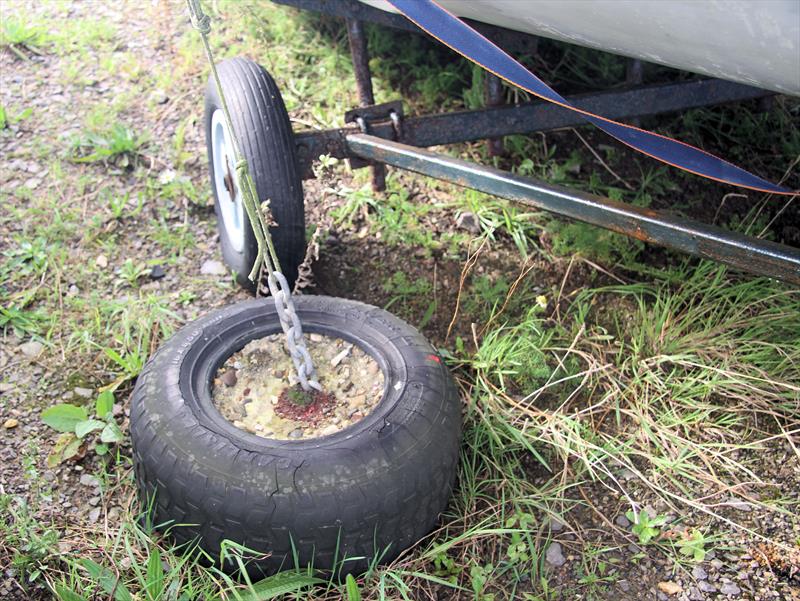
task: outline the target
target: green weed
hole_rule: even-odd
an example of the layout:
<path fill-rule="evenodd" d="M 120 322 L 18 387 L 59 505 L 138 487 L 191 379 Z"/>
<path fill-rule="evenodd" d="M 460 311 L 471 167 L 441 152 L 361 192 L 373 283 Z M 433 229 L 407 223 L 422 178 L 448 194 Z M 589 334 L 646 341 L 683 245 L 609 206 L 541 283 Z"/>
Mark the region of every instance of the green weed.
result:
<path fill-rule="evenodd" d="M 42 422 L 61 433 L 47 459 L 48 466 L 53 467 L 77 455 L 84 446 L 101 456 L 108 454 L 111 444 L 121 443 L 123 435 L 112 414 L 114 395 L 109 389 L 98 394 L 94 409 L 94 417 L 91 417 L 84 407 L 70 404 L 58 404 L 44 410 L 41 415 Z"/>
<path fill-rule="evenodd" d="M 106 130 L 87 132 L 81 136 L 73 139 L 69 157 L 75 162 L 80 163 L 108 162 L 113 161 L 118 167 L 128 167 L 134 164 L 145 141 L 131 129 L 120 123 L 116 123 Z"/>

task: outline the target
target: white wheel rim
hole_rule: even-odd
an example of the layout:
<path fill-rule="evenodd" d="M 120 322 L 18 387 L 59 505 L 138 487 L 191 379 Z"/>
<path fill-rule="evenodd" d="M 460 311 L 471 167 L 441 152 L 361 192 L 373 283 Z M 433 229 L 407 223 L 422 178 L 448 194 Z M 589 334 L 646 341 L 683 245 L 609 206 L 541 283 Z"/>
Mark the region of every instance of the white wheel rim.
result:
<path fill-rule="evenodd" d="M 241 253 L 244 248 L 244 213 L 239 184 L 235 171 L 236 160 L 230 134 L 222 110 L 218 109 L 213 112 L 211 123 L 211 140 L 213 163 L 214 183 L 221 222 L 231 246 L 236 252 Z M 231 182 L 235 191 L 233 197 L 228 189 Z M 230 176 L 226 186 L 226 178 Z"/>

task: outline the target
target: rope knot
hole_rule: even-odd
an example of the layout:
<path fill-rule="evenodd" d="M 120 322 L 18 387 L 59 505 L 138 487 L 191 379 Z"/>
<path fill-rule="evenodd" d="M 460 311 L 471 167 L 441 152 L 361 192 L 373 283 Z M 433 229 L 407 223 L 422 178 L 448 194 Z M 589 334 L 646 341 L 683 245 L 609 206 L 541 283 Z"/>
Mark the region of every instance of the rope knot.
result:
<path fill-rule="evenodd" d="M 197 19 L 193 21 L 193 25 L 200 33 L 204 35 L 208 34 L 211 30 L 210 17 L 209 19 L 208 15 L 202 14 Z"/>

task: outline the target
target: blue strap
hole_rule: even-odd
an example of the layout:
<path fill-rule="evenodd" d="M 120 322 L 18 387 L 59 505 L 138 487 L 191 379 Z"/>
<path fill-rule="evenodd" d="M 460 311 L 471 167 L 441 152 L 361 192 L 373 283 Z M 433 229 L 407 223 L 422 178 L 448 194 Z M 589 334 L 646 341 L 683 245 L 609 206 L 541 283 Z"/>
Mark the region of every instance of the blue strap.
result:
<path fill-rule="evenodd" d="M 538 97 L 584 115 L 587 120 L 629 147 L 670 165 L 709 179 L 762 192 L 789 195 L 798 193 L 772 183 L 707 152 L 685 143 L 600 116 L 573 106 L 564 98 L 500 48 L 458 18 L 431 0 L 387 0 L 398 10 L 419 27 L 461 55 L 508 82 Z"/>

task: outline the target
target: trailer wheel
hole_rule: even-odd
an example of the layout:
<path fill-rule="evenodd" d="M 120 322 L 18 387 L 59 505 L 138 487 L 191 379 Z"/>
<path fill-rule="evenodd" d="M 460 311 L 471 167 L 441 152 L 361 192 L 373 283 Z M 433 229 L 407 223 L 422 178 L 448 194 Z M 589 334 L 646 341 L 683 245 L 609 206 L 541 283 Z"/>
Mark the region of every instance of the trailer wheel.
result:
<path fill-rule="evenodd" d="M 142 503 L 152 507 L 152 524 L 162 524 L 180 544 L 196 540 L 212 557 L 219 557 L 221 542 L 227 538 L 265 555 L 253 563 L 250 570 L 257 575 L 295 567 L 294 552 L 300 565 L 344 573 L 364 571 L 374 557 L 387 562 L 429 532 L 446 506 L 456 471 L 461 424 L 458 394 L 451 376 L 430 344 L 414 328 L 381 309 L 353 301 L 317 296 L 296 297 L 297 310 L 306 331 L 342 338 L 361 347 L 377 361 L 386 378 L 383 398 L 372 412 L 340 432 L 318 438 L 280 441 L 259 437 L 233 426 L 214 408 L 209 387 L 220 364 L 250 341 L 281 331 L 273 302 L 259 298 L 217 310 L 184 327 L 152 357 L 138 379 L 132 398 L 130 423 L 136 476 Z"/>
<path fill-rule="evenodd" d="M 298 267 L 305 257 L 305 225 L 302 183 L 297 171 L 295 148 L 291 124 L 280 93 L 274 81 L 264 68 L 249 59 L 235 58 L 222 62 L 217 68 L 231 116 L 233 128 L 249 166 L 260 202 L 269 199 L 272 215 L 276 223 L 270 230 L 283 273 L 292 286 L 296 280 Z M 216 213 L 223 257 L 227 265 L 236 272 L 237 282 L 251 289 L 256 286 L 247 279 L 257 256 L 256 240 L 243 206 L 235 169 L 234 148 L 212 75 L 207 86 L 205 101 L 205 124 L 211 185 L 214 192 Z"/>

